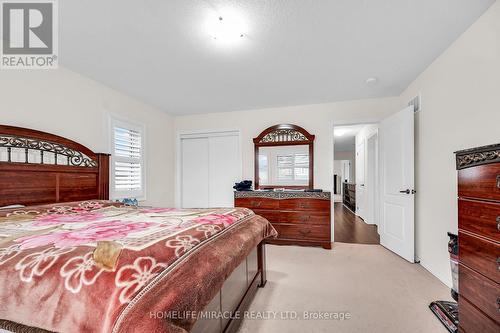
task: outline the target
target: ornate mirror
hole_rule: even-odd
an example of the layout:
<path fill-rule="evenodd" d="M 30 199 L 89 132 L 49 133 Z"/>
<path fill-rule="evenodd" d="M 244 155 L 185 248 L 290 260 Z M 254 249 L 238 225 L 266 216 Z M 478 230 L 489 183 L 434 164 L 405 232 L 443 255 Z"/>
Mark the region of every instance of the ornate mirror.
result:
<path fill-rule="evenodd" d="M 255 147 L 255 189 L 272 189 L 276 188 L 295 189 L 313 189 L 314 184 L 313 173 L 314 150 L 313 148 L 315 136 L 310 134 L 304 129 L 296 125 L 288 124 L 281 124 L 270 127 L 265 130 L 257 137 L 253 139 Z"/>

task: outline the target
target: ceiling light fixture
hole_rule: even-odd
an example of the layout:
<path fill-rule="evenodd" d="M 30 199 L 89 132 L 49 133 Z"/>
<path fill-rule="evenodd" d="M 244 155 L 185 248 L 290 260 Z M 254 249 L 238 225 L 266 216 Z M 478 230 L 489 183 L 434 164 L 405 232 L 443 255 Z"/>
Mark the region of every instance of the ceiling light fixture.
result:
<path fill-rule="evenodd" d="M 212 38 L 218 42 L 223 43 L 234 43 L 242 40 L 246 33 L 246 25 L 243 19 L 233 11 L 229 12 L 227 11 L 223 11 L 216 17 L 212 16 L 207 22 L 207 29 L 208 33 Z"/>

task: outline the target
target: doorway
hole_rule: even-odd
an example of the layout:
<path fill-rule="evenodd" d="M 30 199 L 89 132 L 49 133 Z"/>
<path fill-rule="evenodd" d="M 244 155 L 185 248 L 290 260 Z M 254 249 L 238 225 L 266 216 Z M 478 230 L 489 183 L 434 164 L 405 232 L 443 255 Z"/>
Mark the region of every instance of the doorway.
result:
<path fill-rule="evenodd" d="M 339 242 L 365 244 L 380 244 L 380 237 L 377 229 L 378 205 L 377 195 L 378 177 L 378 124 L 359 124 L 358 125 L 340 126 L 334 128 L 334 178 L 340 178 L 341 197 L 335 196 L 334 209 L 334 241 Z"/>

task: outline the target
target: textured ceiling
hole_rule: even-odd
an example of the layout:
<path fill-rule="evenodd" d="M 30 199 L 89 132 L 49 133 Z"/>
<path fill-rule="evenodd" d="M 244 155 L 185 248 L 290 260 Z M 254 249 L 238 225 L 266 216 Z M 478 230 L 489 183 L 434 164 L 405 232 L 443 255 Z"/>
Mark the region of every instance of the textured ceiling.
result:
<path fill-rule="evenodd" d="M 60 20 L 60 63 L 66 67 L 173 114 L 204 113 L 328 102 L 375 97 L 396 96 L 492 4 L 493 0 L 236 0 L 229 1 L 148 0 L 65 0 L 59 2 Z M 208 35 L 206 28 L 207 18 L 214 18 L 229 8 L 241 14 L 248 27 L 247 35 L 236 44 L 222 46 Z M 364 81 L 370 77 L 377 77 L 379 81 L 377 85 L 367 86 Z"/>

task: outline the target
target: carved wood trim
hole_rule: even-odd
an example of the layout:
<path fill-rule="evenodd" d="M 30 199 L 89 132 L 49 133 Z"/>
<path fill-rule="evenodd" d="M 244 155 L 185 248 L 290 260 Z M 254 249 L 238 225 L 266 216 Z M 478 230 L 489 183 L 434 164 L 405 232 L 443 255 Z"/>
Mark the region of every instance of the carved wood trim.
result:
<path fill-rule="evenodd" d="M 97 154 L 79 143 L 56 135 L 35 130 L 10 126 L 0 125 L 0 148 L 6 149 L 8 157 L 6 161 L 0 161 L 0 182 L 4 183 L 0 188 L 0 206 L 15 204 L 31 205 L 83 200 L 102 199 L 109 199 L 109 154 Z M 40 162 L 32 162 L 26 157 L 22 162 L 14 162 L 9 158 L 14 148 L 23 149 L 26 155 L 34 151 L 40 152 Z M 44 163 L 44 152 L 54 153 L 54 163 Z M 68 162 L 63 164 L 56 162 L 59 155 L 68 157 Z"/>
<path fill-rule="evenodd" d="M 457 170 L 459 170 L 471 167 L 487 164 L 496 163 L 500 162 L 500 144 L 492 145 L 469 149 L 456 152 L 456 166 Z"/>
<path fill-rule="evenodd" d="M 299 126 L 291 124 L 280 124 L 278 125 L 272 126 L 266 129 L 257 137 L 253 139 L 254 143 L 261 146 L 274 145 L 285 145 L 308 144 L 314 141 L 315 137 L 316 136 L 312 135 L 303 128 Z"/>
<path fill-rule="evenodd" d="M 0 125 L 0 135 L 6 136 L 10 135 L 11 136 L 23 137 L 32 139 L 37 140 L 47 141 L 61 145 L 74 150 L 79 151 L 86 155 L 91 159 L 96 160 L 96 154 L 86 147 L 74 141 L 52 134 L 36 130 L 17 127 L 4 125 Z"/>

